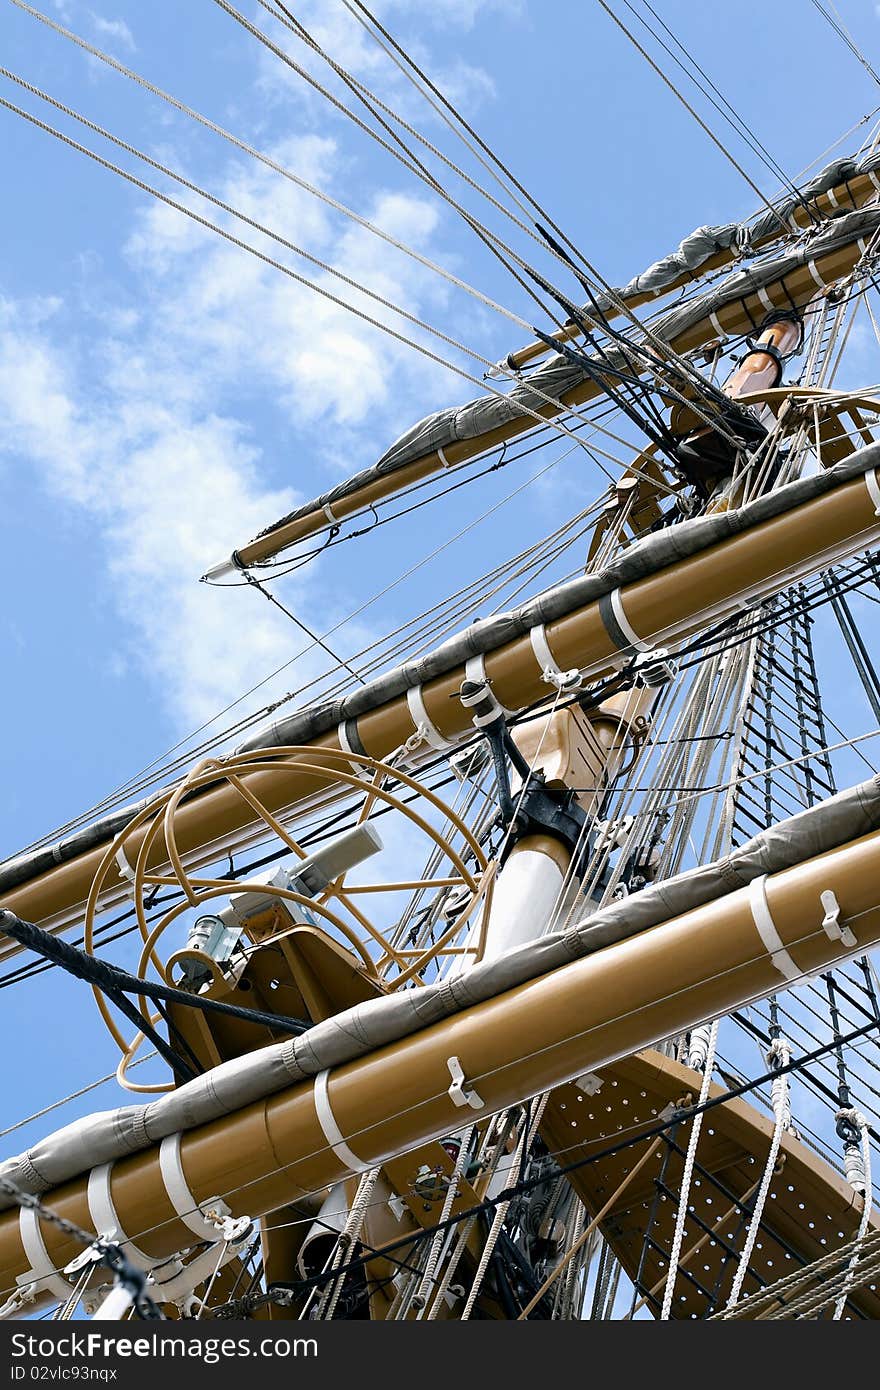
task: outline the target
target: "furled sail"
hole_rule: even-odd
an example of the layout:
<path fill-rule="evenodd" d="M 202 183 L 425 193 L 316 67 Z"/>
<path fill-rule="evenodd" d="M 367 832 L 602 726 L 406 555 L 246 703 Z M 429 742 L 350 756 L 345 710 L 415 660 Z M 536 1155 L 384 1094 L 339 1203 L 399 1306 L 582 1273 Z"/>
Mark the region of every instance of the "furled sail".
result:
<path fill-rule="evenodd" d="M 601 395 L 603 367 L 630 365 L 618 350 L 611 348 L 604 364 L 593 358 L 590 371 L 562 357 L 552 357 L 505 395 L 499 392 L 431 414 L 406 431 L 376 463 L 299 507 L 235 552 L 234 563 L 241 567 L 263 562 L 281 550 L 442 469 L 464 462 L 534 427 L 536 414 L 548 419 Z M 880 209 L 866 208 L 843 214 L 806 243 L 773 258 L 742 269 L 700 296 L 666 312 L 651 325 L 653 334 L 681 354 L 711 339 L 754 333 L 772 312 L 804 310 L 813 298 L 852 270 L 880 225 Z"/>
<path fill-rule="evenodd" d="M 737 508 L 695 519 L 654 534 L 623 552 L 607 568 L 557 586 L 517 609 L 471 626 L 426 656 L 400 666 L 337 700 L 311 706 L 269 726 L 242 746 L 245 753 L 291 745 L 330 746 L 383 758 L 421 730 L 427 749 L 453 746 L 473 733 L 469 714 L 457 697 L 468 659 L 481 654 L 496 697 L 507 710 L 521 710 L 548 695 L 545 648 L 533 636 L 539 629 L 558 670 L 577 669 L 594 677 L 610 674 L 639 650 L 695 630 L 709 620 L 739 612 L 746 601 L 776 592 L 801 577 L 866 548 L 880 537 L 875 471 L 880 461 L 880 444 L 871 444 L 829 469 L 800 479 Z M 50 921 L 84 900 L 102 852 L 114 835 L 150 805 L 149 801 L 122 810 L 57 844 L 32 851 L 0 866 L 2 905 L 31 920 Z M 246 805 L 227 791 L 207 792 L 181 807 L 180 846 L 185 853 L 206 842 L 205 815 L 210 816 L 211 841 L 247 823 Z M 273 807 L 291 806 L 305 791 L 288 777 L 269 777 Z"/>

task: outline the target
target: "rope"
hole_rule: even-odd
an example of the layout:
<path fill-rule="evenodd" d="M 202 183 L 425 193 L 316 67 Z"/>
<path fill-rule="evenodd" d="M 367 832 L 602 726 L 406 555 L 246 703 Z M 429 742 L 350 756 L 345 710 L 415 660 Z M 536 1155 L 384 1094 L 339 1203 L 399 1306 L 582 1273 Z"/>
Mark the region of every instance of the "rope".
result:
<path fill-rule="evenodd" d="M 469 1158 L 469 1149 L 477 1126 L 472 1125 L 459 1136 L 460 1145 L 444 1200 L 439 1219 L 441 1225 L 447 1221 L 458 1193 L 459 1185 Z M 444 1232 L 438 1232 L 430 1244 L 425 1269 L 411 1305 L 416 1311 L 417 1318 L 421 1319 L 427 1306 L 429 1292 L 435 1282 L 437 1266 L 439 1262 L 444 1242 Z"/>
<path fill-rule="evenodd" d="M 376 1182 L 381 1172 L 381 1167 L 375 1167 L 361 1176 L 344 1228 L 339 1237 L 330 1270 L 339 1270 L 338 1276 L 333 1284 L 327 1287 L 315 1314 L 317 1320 L 332 1320 L 344 1284 L 348 1264 L 354 1252 L 355 1243 L 364 1220 Z"/>
<path fill-rule="evenodd" d="M 688 1210 L 688 1204 L 697 1146 L 701 1130 L 704 1111 L 699 1108 L 693 1119 L 678 1198 L 678 1206 L 660 1319 L 669 1320 Z M 708 1099 L 712 1076 L 719 1023 L 716 1019 L 711 1026 L 711 1032 L 708 1045 L 704 1072 L 697 1104 L 701 1108 Z"/>
<path fill-rule="evenodd" d="M 239 150 L 253 158 L 401 252 L 518 325 L 531 331 L 530 326 L 518 316 L 416 249 L 381 228 L 323 190 L 183 102 L 86 40 L 21 0 L 12 0 L 17 6 L 96 58 L 222 138 Z"/>
<path fill-rule="evenodd" d="M 0 1131 L 0 1138 L 5 1137 L 17 1130 L 22 1128 L 63 1106 L 116 1079 L 117 1075 L 116 1070 L 91 1082 L 81 1088 L 27 1116 Z M 132 1062 L 131 1067 L 140 1066 L 156 1057 L 157 1052 L 150 1052 Z"/>
<path fill-rule="evenodd" d="M 660 25 L 697 73 L 701 76 L 731 114 L 727 115 L 725 111 L 706 89 L 681 62 L 663 40 L 634 8 L 628 0 L 623 0 L 628 9 L 660 44 L 677 65 L 693 82 L 735 132 L 753 151 L 773 176 L 779 178 L 786 190 L 794 193 L 795 197 L 801 198 L 800 190 L 785 172 L 696 60 L 691 52 L 686 48 L 648 0 L 640 0 L 644 7 Z"/>
<path fill-rule="evenodd" d="M 776 208 L 768 200 L 748 174 L 700 116 L 674 84 L 654 61 L 632 33 L 616 15 L 605 0 L 597 0 L 601 7 L 622 31 L 645 60 L 677 98 L 701 128 L 733 166 L 768 209 L 778 220 L 786 235 L 790 230 Z"/>
<path fill-rule="evenodd" d="M 788 1091 L 788 1072 L 781 1072 L 771 1082 L 771 1098 L 775 1119 L 773 1134 L 762 1180 L 751 1216 L 746 1238 L 727 1303 L 728 1308 L 734 1307 L 738 1302 L 756 1240 L 758 1235 L 765 1205 L 773 1177 L 783 1133 L 791 1125 L 791 1114 Z M 790 1060 L 790 1046 L 784 1038 L 778 1037 L 773 1040 L 766 1059 L 768 1064 L 788 1067 Z"/>
<path fill-rule="evenodd" d="M 575 1160 L 560 1167 L 560 1177 L 620 1152 L 634 1144 L 666 1133 L 671 1127 L 724 1104 L 737 1097 L 754 1091 L 774 1079 L 775 1071 L 731 1086 L 724 1092 L 708 1099 L 699 1108 L 695 1105 L 677 1110 L 673 1116 L 646 1128 L 641 1124 L 631 1126 L 631 1130 L 637 1130 L 589 1157 Z M 546 1178 L 539 1176 L 521 1180 L 491 1198 L 485 1198 L 476 1205 L 448 1218 L 447 1229 L 467 1222 L 472 1225 L 478 1214 L 495 1208 L 502 1201 L 508 1202 L 542 1184 Z M 397 1249 L 431 1240 L 440 1228 L 439 1223 L 430 1229 L 410 1234 L 382 1248 L 386 1257 Z M 807 1063 L 832 1050 L 836 1044 L 831 1042 L 802 1058 L 787 1064 L 787 1071 L 799 1070 Z M 874 1020 L 840 1039 L 844 1044 L 877 1031 L 878 1021 Z M 261 1179 L 254 1179 L 218 1195 L 225 1197 L 242 1193 Z M 245 1306 L 240 1302 L 228 1307 L 223 1316 L 239 1315 Z M 314 1157 L 314 1153 L 277 1167 L 279 1172 Z M 308 1288 L 321 1281 L 324 1275 L 300 1282 L 300 1287 Z M 368 1256 L 352 1263 L 361 1268 L 372 1257 Z M 146 1230 L 134 1233 L 134 1240 L 150 1233 Z M 368 1126 L 349 1137 L 356 1138 L 369 1130 Z M 443 1092 L 426 1099 L 438 1100 Z M 261 1295 L 263 1302 L 270 1301 L 266 1295 Z M 505 1069 L 499 1066 L 493 1072 Z"/>
<path fill-rule="evenodd" d="M 497 1205 L 490 1228 L 485 1241 L 477 1268 L 461 1317 L 462 1321 L 469 1320 L 509 1209 L 510 1200 L 502 1200 Z M 522 1133 L 515 1160 L 511 1172 L 511 1181 L 514 1186 L 518 1183 L 523 1163 L 534 1135 L 539 1125 L 548 1097 L 546 1093 L 539 1099 L 533 1119 L 529 1121 L 528 1116 L 524 1116 Z"/>
<path fill-rule="evenodd" d="M 581 309 L 552 285 L 533 267 L 457 202 L 450 195 L 375 112 L 371 112 L 407 153 L 406 159 L 314 79 L 261 31 L 225 0 L 213 1 L 349 118 L 455 209 L 549 317 L 559 322 L 524 280 L 502 259 L 498 246 L 577 320 L 583 315 Z M 539 236 L 491 195 L 384 104 L 360 82 L 333 60 L 283 6 L 273 10 L 267 0 L 257 2 L 280 23 L 321 57 L 366 106 L 371 109 L 362 93 L 420 141 L 457 174 L 569 271 L 573 269 L 570 259 L 561 253 L 546 236 Z M 589 267 L 616 309 L 624 313 L 667 362 L 676 365 L 701 397 L 707 393 L 707 384 L 689 361 L 681 356 L 668 344 L 657 338 L 646 324 L 638 319 L 613 288 Z M 626 351 L 643 353 L 649 367 L 657 367 L 657 361 L 609 327 L 605 319 L 604 326 Z M 686 402 L 707 423 L 712 424 L 690 394 Z M 667 388 L 678 401 L 685 400 L 668 384 Z M 716 410 L 714 425 L 719 424 Z"/>
<path fill-rule="evenodd" d="M 802 1285 L 815 1281 L 825 1282 L 824 1276 L 838 1264 L 848 1258 L 856 1244 L 854 1240 L 834 1251 L 822 1256 L 812 1264 L 796 1270 L 764 1288 L 732 1309 L 725 1309 L 713 1315 L 709 1320 L 738 1320 L 771 1317 L 770 1309 L 777 1302 L 783 1302 L 786 1294 L 798 1291 Z M 861 1254 L 864 1261 L 880 1256 L 880 1231 L 876 1231 L 863 1242 Z M 795 1305 L 785 1305 L 786 1314 Z"/>
<path fill-rule="evenodd" d="M 851 1258 L 847 1267 L 840 1296 L 835 1306 L 832 1320 L 841 1320 L 860 1255 L 860 1251 L 867 1233 L 870 1220 L 872 1191 L 870 1139 L 867 1121 L 864 1115 L 856 1109 L 849 1108 L 838 1111 L 837 1120 L 847 1120 L 860 1133 L 860 1145 L 848 1144 L 845 1149 L 846 1177 L 855 1191 L 861 1191 L 863 1205 L 858 1229 Z"/>
<path fill-rule="evenodd" d="M 835 6 L 831 3 L 831 8 L 834 12 L 834 17 L 827 11 L 820 0 L 812 0 L 813 5 L 826 20 L 833 29 L 875 82 L 880 86 L 880 77 L 853 39 L 843 23 Z"/>
<path fill-rule="evenodd" d="M 1 97 L 0 105 L 177 211 L 316 294 L 474 385 L 506 403 L 509 399 L 505 393 L 347 301 L 225 229 L 27 111 Z M 470 349 L 305 251 L 139 151 L 4 69 L 4 75 L 52 104 L 225 211 L 362 293 L 490 369 L 495 365 L 475 350 Z M 580 436 L 555 417 L 549 417 L 522 401 L 517 401 L 517 408 L 521 414 L 555 430 L 589 452 Z M 535 396 L 558 412 L 585 422 L 590 418 L 541 389 L 531 380 L 530 389 Z M 666 390 L 676 396 L 675 389 L 667 384 Z M 698 406 L 691 400 L 689 406 L 700 413 Z M 225 0 L 214 0 L 225 7 Z"/>
<path fill-rule="evenodd" d="M 0 75 L 53 107 L 219 209 L 302 258 L 310 264 L 440 340 L 448 346 L 473 358 L 486 368 L 494 366 L 490 360 L 329 264 L 292 241 L 212 194 L 199 185 L 129 143 L 5 67 L 0 67 Z M 372 325 L 400 337 L 379 321 L 357 310 L 354 306 L 329 294 L 316 284 L 301 276 L 293 276 L 302 284 L 324 295 L 341 307 L 359 315 Z M 137 183 L 142 188 L 164 198 L 158 191 L 133 179 L 126 173 L 75 142 L 65 141 L 75 148 L 96 158 L 106 167 Z M 202 225 L 226 235 L 215 224 L 196 218 Z M 195 216 L 190 210 L 165 198 L 172 205 Z M 237 243 L 254 254 L 261 254 L 245 243 Z M 43 125 L 43 129 L 50 133 L 65 137 L 50 127 Z M 442 365 L 451 367 L 447 361 L 434 357 Z M 401 338 L 404 343 L 416 347 L 409 339 Z M 276 269 L 284 267 L 268 258 Z M 521 326 L 529 328 L 525 320 L 517 320 Z M 4 102 L 12 110 L 18 109 Z"/>

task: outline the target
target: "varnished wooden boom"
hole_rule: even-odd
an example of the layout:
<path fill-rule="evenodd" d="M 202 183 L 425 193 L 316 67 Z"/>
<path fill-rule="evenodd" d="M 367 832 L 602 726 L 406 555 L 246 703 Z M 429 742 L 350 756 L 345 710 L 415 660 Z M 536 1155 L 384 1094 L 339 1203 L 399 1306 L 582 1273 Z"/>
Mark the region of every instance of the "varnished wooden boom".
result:
<path fill-rule="evenodd" d="M 857 174 L 845 183 L 840 184 L 793 208 L 790 214 L 790 223 L 793 231 L 809 230 L 840 208 L 848 210 L 862 207 L 876 200 L 880 189 L 880 179 L 875 171 Z M 667 296 L 678 288 L 698 281 L 713 271 L 732 264 L 737 259 L 738 247 L 728 247 L 715 252 L 692 271 L 684 271 L 676 278 L 654 291 L 643 291 L 620 298 L 630 312 L 658 298 Z M 519 369 L 548 352 L 545 342 L 536 341 L 511 354 L 508 361 Z M 750 254 L 778 240 L 781 228 L 777 225 L 769 234 L 750 243 Z M 560 342 L 570 341 L 580 335 L 578 328 L 572 325 L 553 333 L 554 340 Z M 612 306 L 607 313 L 608 321 L 620 317 L 623 310 Z"/>
<path fill-rule="evenodd" d="M 260 1216 L 351 1173 L 351 1153 L 364 1167 L 460 1129 L 463 1115 L 450 1092 L 450 1058 L 458 1058 L 469 1090 L 476 1092 L 486 1116 L 629 1054 L 660 1037 L 673 1035 L 791 983 L 791 971 L 817 972 L 880 942 L 880 832 L 875 832 L 766 879 L 760 911 L 752 885 L 472 1007 L 407 1038 L 326 1073 L 325 1103 L 315 1103 L 316 1082 L 303 1083 L 183 1135 L 182 1168 L 190 1194 L 201 1204 L 222 1195 L 236 1215 Z M 123 1234 L 156 1259 L 192 1243 L 165 1190 L 156 1146 L 114 1164 L 109 1178 L 112 1200 Z M 0 1298 L 29 1270 L 15 1209 L 0 1216 Z M 87 1229 L 92 1229 L 85 1174 L 46 1195 L 53 1209 Z M 841 924 L 854 932 L 855 949 L 824 929 L 821 894 L 830 888 L 839 900 Z M 77 1244 L 46 1223 L 41 1230 L 50 1260 L 60 1269 L 78 1252 Z"/>
<path fill-rule="evenodd" d="M 797 268 L 775 284 L 730 303 L 671 338 L 670 345 L 677 353 L 685 353 L 719 336 L 736 336 L 753 331 L 774 310 L 782 312 L 805 307 L 823 286 L 829 286 L 851 271 L 865 251 L 865 241 L 860 237 Z M 445 448 L 445 464 L 436 450 L 369 482 L 334 502 L 332 510 L 337 523 L 451 465 L 468 461 L 536 427 L 531 415 L 522 415 L 499 427 L 470 439 L 454 441 Z M 319 507 L 312 512 L 281 525 L 238 549 L 237 562 L 244 567 L 265 561 L 286 548 L 329 527 L 328 515 Z M 562 408 L 582 405 L 600 395 L 603 389 L 596 380 L 588 379 L 561 395 Z M 549 419 L 561 414 L 561 409 L 546 403 L 536 407 L 539 414 Z"/>
<path fill-rule="evenodd" d="M 708 622 L 742 607 L 748 600 L 777 592 L 799 578 L 876 543 L 880 532 L 880 522 L 868 484 L 875 485 L 874 473 L 852 480 L 620 590 L 620 606 L 628 625 L 643 643 L 663 645 L 699 630 Z M 103 845 L 24 883 L 4 896 L 3 905 L 24 918 L 58 928 L 70 923 L 86 896 L 107 845 Z M 207 863 L 220 845 L 253 824 L 254 814 L 233 789 L 224 784 L 181 805 L 175 823 L 178 848 L 188 863 Z M 622 654 L 605 625 L 596 601 L 546 625 L 546 642 L 560 670 L 579 668 L 593 678 L 609 674 L 620 665 Z M 510 711 L 522 710 L 549 694 L 543 667 L 528 634 L 503 645 L 485 656 L 485 670 L 497 700 Z M 356 733 L 367 754 L 382 759 L 413 735 L 419 727 L 405 696 L 395 697 L 362 716 L 356 721 Z M 263 763 L 247 775 L 247 783 L 271 812 L 294 806 L 321 786 L 333 786 L 333 769 L 318 777 L 290 770 L 282 772 Z M 463 665 L 421 687 L 425 711 L 440 736 L 451 741 L 470 731 L 470 716 L 457 697 L 465 673 Z M 129 885 L 113 871 L 104 905 L 125 895 Z M 338 733 L 329 733 L 314 741 L 316 763 L 322 748 L 340 748 Z M 144 831 L 140 829 L 126 843 L 126 854 L 133 863 Z M 13 952 L 8 945 L 0 950 L 0 958 Z"/>

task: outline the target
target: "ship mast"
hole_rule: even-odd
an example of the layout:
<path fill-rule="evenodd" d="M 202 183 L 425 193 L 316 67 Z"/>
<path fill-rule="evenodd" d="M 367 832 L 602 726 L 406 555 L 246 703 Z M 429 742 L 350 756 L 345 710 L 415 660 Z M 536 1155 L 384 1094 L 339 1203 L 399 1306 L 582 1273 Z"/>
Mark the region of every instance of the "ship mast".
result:
<path fill-rule="evenodd" d="M 823 1255 L 814 1217 L 832 1222 L 839 1259 L 835 1315 L 880 1316 L 875 1284 L 852 1277 L 863 1244 L 880 1230 L 870 1185 L 869 1124 L 853 1102 L 843 1050 L 876 1029 L 876 1016 L 846 1031 L 834 969 L 880 943 L 880 789 L 875 778 L 783 818 L 769 807 L 751 842 L 737 844 L 743 786 L 779 771 L 769 744 L 757 773 L 748 759 L 770 631 L 826 602 L 846 624 L 845 591 L 878 578 L 869 550 L 880 543 L 880 400 L 836 388 L 823 374 L 850 294 L 859 294 L 880 238 L 877 159 L 862 158 L 772 208 L 747 237 L 736 223 L 707 242 L 696 234 L 621 290 L 607 289 L 582 307 L 556 295 L 571 316 L 501 362 L 485 398 L 418 423 L 372 467 L 276 523 L 212 571 L 249 573 L 408 489 L 554 421 L 563 430 L 587 403 L 607 400 L 646 438 L 597 506 L 583 572 L 456 632 L 352 691 L 284 714 L 230 754 L 209 757 L 150 797 L 0 866 L 0 960 L 28 945 L 88 983 L 120 1054 L 119 1081 L 155 1099 L 75 1125 L 0 1166 L 0 1282 L 7 1316 L 85 1291 L 88 1308 L 107 1307 L 106 1269 L 77 1284 L 83 1230 L 126 1251 L 154 1301 L 176 1313 L 433 1318 L 580 1316 L 595 1255 L 594 1306 L 607 1316 L 622 1271 L 634 1291 L 630 1314 L 739 1316 L 743 1297 L 769 1300 L 782 1256 L 808 1268 Z M 788 1076 L 809 1063 L 837 1067 L 832 1093 L 846 1176 L 803 1142 L 792 1121 Z M 764 1005 L 770 1120 L 752 1104 L 759 1082 L 714 1081 L 719 1018 Z M 794 1063 L 779 998 L 825 976 L 833 1039 Z M 103 916 L 129 904 L 143 941 L 136 974 L 126 979 L 95 960 Z M 424 841 L 395 875 L 365 879 L 389 823 Z M 754 262 L 659 316 L 637 319 L 635 311 L 748 255 Z M 135 1083 L 130 1070 L 145 1040 L 158 1038 L 171 1079 Z M 259 1238 L 264 1282 L 242 1307 L 232 1295 Z M 800 674 L 791 685 L 798 718 L 823 719 Z M 233 856 L 272 845 L 264 866 L 238 881 Z M 744 345 L 722 386 L 706 375 L 741 337 Z M 850 620 L 847 641 L 868 690 L 871 665 Z M 439 767 L 459 788 L 451 803 L 428 780 Z M 802 381 L 785 383 L 786 367 L 808 347 Z M 813 651 L 802 630 L 791 659 L 808 665 Z M 84 950 L 55 941 L 81 923 Z M 186 945 L 167 948 L 185 922 Z"/>

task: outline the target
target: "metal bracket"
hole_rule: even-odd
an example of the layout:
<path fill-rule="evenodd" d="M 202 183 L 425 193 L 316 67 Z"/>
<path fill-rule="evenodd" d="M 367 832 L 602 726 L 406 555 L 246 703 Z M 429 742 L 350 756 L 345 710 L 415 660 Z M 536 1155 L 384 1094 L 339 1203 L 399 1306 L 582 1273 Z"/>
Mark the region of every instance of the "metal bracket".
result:
<path fill-rule="evenodd" d="M 399 1224 L 402 1221 L 407 1207 L 403 1198 L 398 1193 L 393 1193 L 386 1203 Z"/>
<path fill-rule="evenodd" d="M 542 672 L 542 680 L 551 685 L 561 693 L 565 693 L 579 690 L 583 688 L 585 681 L 582 671 L 578 668 L 574 668 L 564 671 L 556 671 L 549 667 L 545 667 Z"/>
<path fill-rule="evenodd" d="M 101 1262 L 107 1250 L 107 1246 L 115 1243 L 117 1232 L 114 1230 L 106 1234 L 99 1235 L 94 1242 L 85 1249 L 64 1267 L 64 1273 L 69 1275 L 78 1274 L 89 1264 L 97 1264 Z"/>
<path fill-rule="evenodd" d="M 847 948 L 855 948 L 858 943 L 851 929 L 840 924 L 840 907 L 834 891 L 829 889 L 821 892 L 820 901 L 825 913 L 822 923 L 823 929 L 831 940 L 840 940 Z"/>
<path fill-rule="evenodd" d="M 639 653 L 633 663 L 634 676 L 636 685 L 645 688 L 656 689 L 671 682 L 678 673 L 678 664 L 670 657 L 668 649 L 664 647 L 656 647 Z"/>
<path fill-rule="evenodd" d="M 584 1093 L 589 1096 L 593 1096 L 599 1093 L 604 1083 L 603 1079 L 592 1072 L 588 1072 L 575 1079 L 575 1086 Z"/>
<path fill-rule="evenodd" d="M 479 1110 L 485 1108 L 485 1103 L 475 1090 L 466 1088 L 465 1075 L 458 1056 L 450 1056 L 446 1061 L 452 1080 L 447 1092 L 455 1107 L 469 1107 L 475 1110 Z"/>
<path fill-rule="evenodd" d="M 253 1222 L 251 1218 L 245 1215 L 238 1218 L 227 1215 L 220 1217 L 217 1223 L 218 1234 L 222 1240 L 228 1244 L 233 1245 L 242 1243 L 250 1233 L 253 1228 Z"/>

